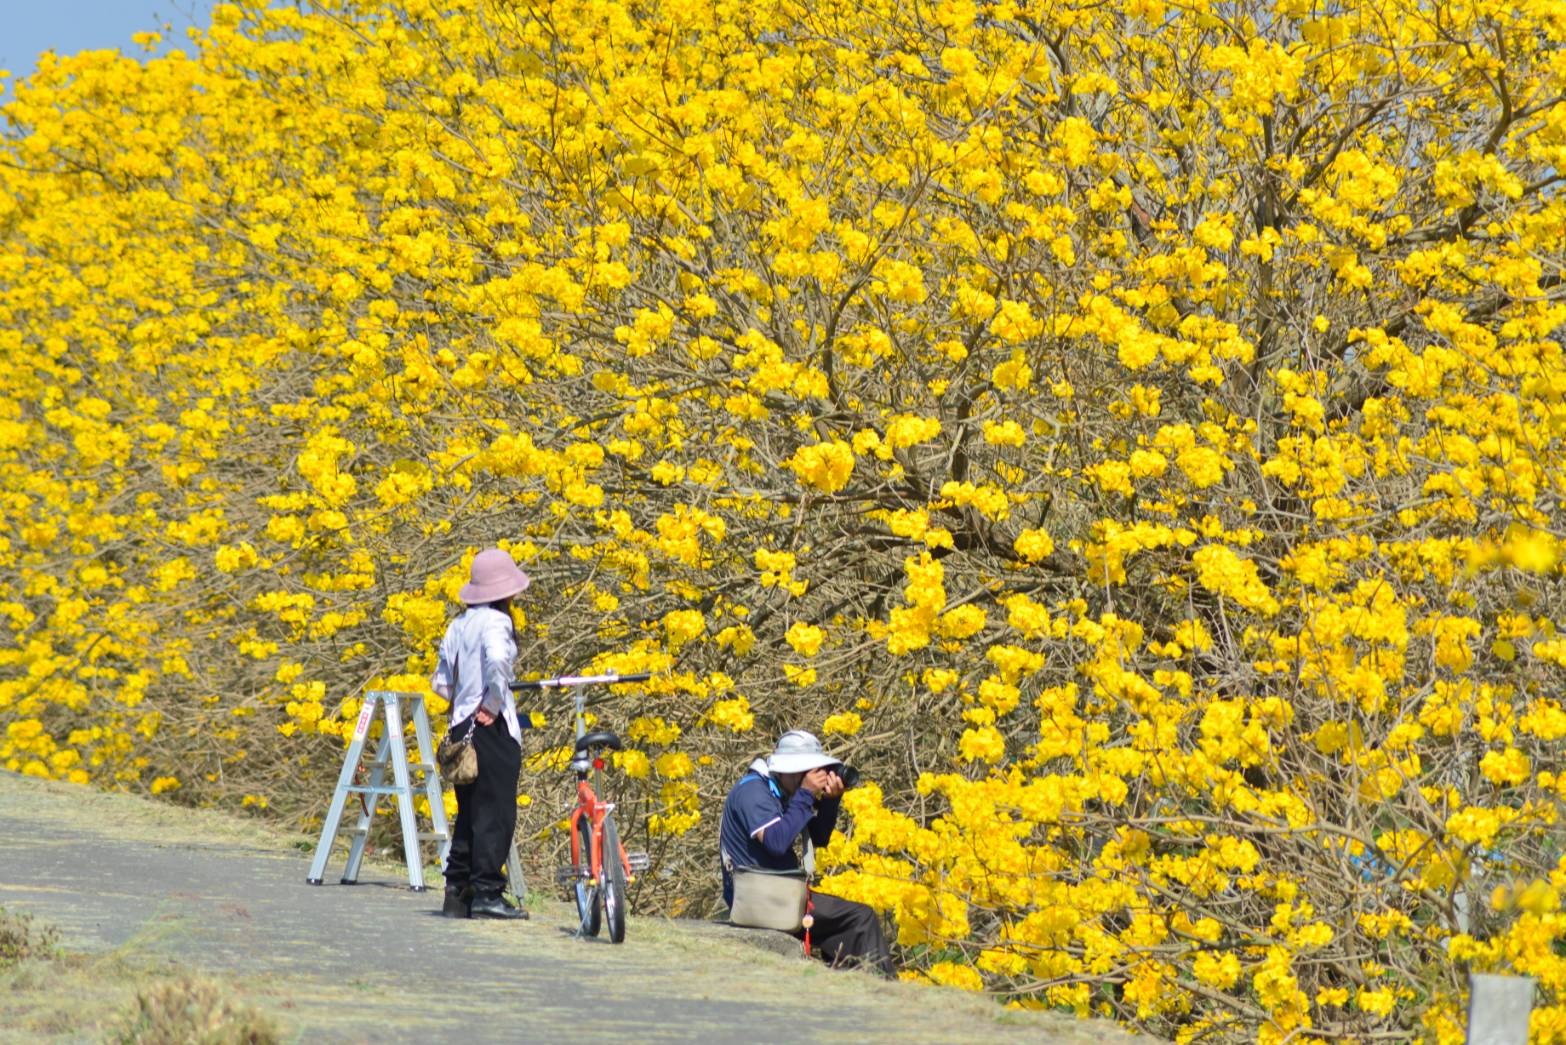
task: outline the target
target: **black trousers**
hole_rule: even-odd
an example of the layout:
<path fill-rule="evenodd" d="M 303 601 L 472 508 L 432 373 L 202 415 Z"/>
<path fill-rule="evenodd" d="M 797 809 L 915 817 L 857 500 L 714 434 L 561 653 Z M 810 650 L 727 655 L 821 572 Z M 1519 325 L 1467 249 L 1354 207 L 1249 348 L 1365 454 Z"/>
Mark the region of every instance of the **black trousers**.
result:
<path fill-rule="evenodd" d="M 873 909 L 864 904 L 812 891 L 811 900 L 814 921 L 810 931 L 812 954 L 834 966 L 863 965 L 888 978 L 895 977 L 895 968 L 878 918 Z M 801 930 L 793 935 L 802 939 L 805 931 Z"/>
<path fill-rule="evenodd" d="M 445 868 L 446 889 L 459 890 L 471 887 L 475 895 L 498 895 L 505 885 L 504 868 L 508 858 L 517 818 L 517 787 L 521 763 L 521 748 L 508 732 L 503 718 L 498 716 L 490 726 L 477 726 L 472 734 L 478 762 L 478 776 L 472 783 L 455 787 L 458 810 L 452 829 L 452 840 Z M 466 730 L 465 722 L 451 728 Z"/>

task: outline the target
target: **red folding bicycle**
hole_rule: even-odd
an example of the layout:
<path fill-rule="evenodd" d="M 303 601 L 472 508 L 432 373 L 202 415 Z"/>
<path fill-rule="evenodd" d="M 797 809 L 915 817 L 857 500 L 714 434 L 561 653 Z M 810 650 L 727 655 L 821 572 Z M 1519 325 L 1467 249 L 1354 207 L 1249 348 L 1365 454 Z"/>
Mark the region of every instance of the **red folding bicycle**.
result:
<path fill-rule="evenodd" d="M 624 941 L 626 922 L 626 890 L 636 873 L 647 868 L 650 859 L 645 852 L 627 852 L 622 844 L 613 814 L 616 804 L 603 800 L 603 772 L 607 765 L 606 752 L 623 749 L 623 743 L 612 730 L 587 731 L 585 711 L 587 702 L 583 688 L 592 685 L 617 685 L 648 680 L 650 673 L 621 675 L 568 676 L 511 683 L 512 690 L 567 688 L 573 689 L 576 740 L 569 769 L 577 774 L 577 801 L 570 814 L 571 862 L 558 873 L 568 898 L 575 901 L 580 921 L 579 936 L 596 937 L 606 922 L 611 943 Z"/>

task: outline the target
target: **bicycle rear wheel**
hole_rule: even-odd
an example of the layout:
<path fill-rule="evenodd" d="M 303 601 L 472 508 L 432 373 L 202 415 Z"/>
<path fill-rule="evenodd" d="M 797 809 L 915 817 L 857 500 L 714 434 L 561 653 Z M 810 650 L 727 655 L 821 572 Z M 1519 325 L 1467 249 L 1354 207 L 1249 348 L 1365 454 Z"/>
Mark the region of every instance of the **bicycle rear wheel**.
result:
<path fill-rule="evenodd" d="M 600 909 L 598 899 L 601 884 L 594 884 L 591 879 L 592 845 L 592 829 L 591 818 L 585 814 L 577 820 L 577 832 L 579 859 L 573 884 L 573 894 L 580 920 L 580 931 L 583 936 L 596 937 L 600 930 Z"/>
<path fill-rule="evenodd" d="M 622 858 L 617 829 L 612 816 L 605 818 L 603 826 L 603 872 L 601 881 L 604 915 L 607 922 L 610 942 L 617 944 L 623 942 L 625 934 L 626 912 L 626 872 Z"/>

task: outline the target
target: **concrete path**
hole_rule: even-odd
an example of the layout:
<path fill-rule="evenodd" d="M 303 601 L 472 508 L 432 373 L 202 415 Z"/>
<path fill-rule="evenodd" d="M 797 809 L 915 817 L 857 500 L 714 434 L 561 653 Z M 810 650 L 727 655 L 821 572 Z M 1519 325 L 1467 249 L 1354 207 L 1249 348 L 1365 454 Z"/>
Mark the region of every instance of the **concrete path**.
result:
<path fill-rule="evenodd" d="M 415 895 L 388 868 L 367 866 L 360 886 L 304 885 L 310 855 L 255 825 L 194 811 L 0 774 L 0 905 L 60 927 L 66 949 L 133 956 L 227 979 L 249 999 L 278 1016 L 298 1041 L 623 1042 L 808 1042 L 829 1041 L 1101 1043 L 1130 1040 L 1112 1026 L 1045 1014 L 1007 1012 L 985 998 L 835 971 L 723 937 L 725 930 L 633 914 L 623 946 L 573 938 L 574 912 L 551 900 L 526 923 L 455 922 L 438 917 L 438 889 Z M 327 869 L 330 884 L 341 874 L 340 854 Z"/>

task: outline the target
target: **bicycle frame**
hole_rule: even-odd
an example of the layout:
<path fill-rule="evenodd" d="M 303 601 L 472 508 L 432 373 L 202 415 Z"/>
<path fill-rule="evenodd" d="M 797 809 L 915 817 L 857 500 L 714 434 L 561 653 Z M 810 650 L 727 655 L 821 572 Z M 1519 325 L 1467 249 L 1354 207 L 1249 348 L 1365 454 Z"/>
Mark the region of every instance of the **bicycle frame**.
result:
<path fill-rule="evenodd" d="M 601 756 L 589 760 L 585 756 L 575 764 L 577 773 L 577 801 L 570 818 L 571 852 L 572 864 L 579 867 L 586 863 L 590 869 L 590 884 L 596 885 L 602 880 L 605 858 L 603 851 L 603 823 L 615 807 L 614 803 L 601 800 L 597 794 L 602 788 L 602 775 L 604 760 Z M 575 736 L 579 741 L 585 734 L 585 699 L 578 689 L 575 704 L 576 728 Z M 590 854 L 580 853 L 579 823 L 584 816 L 590 820 L 591 837 Z M 628 880 L 634 877 L 622 843 L 618 853 L 611 855 L 619 859 L 626 872 Z"/>

